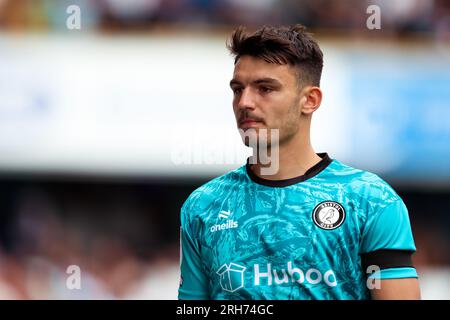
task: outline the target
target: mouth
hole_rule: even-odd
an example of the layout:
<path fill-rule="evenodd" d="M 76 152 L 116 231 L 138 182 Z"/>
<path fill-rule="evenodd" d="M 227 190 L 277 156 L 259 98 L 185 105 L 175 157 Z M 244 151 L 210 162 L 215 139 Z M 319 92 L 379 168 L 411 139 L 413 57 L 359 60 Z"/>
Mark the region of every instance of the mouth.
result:
<path fill-rule="evenodd" d="M 254 127 L 256 127 L 264 122 L 262 122 L 262 121 L 250 118 L 243 118 L 239 123 L 239 127 L 243 129 Z"/>

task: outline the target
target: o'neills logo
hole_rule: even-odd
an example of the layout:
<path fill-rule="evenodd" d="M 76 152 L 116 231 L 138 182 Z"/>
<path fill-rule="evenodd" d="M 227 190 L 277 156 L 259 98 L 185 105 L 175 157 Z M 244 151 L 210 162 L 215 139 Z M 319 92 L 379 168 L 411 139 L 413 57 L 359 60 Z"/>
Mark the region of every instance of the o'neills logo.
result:
<path fill-rule="evenodd" d="M 226 223 L 213 225 L 210 229 L 211 232 L 214 232 L 222 230 L 227 229 L 237 228 L 238 226 L 238 222 L 233 220 L 227 220 L 227 222 Z"/>

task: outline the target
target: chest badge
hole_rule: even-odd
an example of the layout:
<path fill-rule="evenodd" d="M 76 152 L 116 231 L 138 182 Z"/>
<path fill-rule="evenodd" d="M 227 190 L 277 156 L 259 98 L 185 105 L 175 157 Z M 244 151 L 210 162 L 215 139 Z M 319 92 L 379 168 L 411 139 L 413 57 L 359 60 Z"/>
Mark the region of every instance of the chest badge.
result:
<path fill-rule="evenodd" d="M 345 219 L 346 215 L 345 210 L 342 205 L 337 202 L 333 201 L 325 201 L 320 203 L 315 207 L 313 211 L 312 218 L 315 224 L 319 227 L 326 230 L 333 230 L 341 226 Z"/>

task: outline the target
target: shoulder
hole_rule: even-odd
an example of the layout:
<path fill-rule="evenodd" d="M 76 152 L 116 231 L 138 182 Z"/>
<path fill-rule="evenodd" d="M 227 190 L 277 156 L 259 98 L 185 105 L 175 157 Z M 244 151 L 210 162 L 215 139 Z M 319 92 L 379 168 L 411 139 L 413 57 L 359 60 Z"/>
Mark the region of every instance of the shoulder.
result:
<path fill-rule="evenodd" d="M 338 184 L 348 192 L 357 197 L 361 198 L 378 205 L 387 205 L 401 199 L 399 196 L 389 183 L 376 174 L 368 171 L 355 168 L 345 164 L 337 160 L 333 160 L 329 167 L 327 180 L 333 181 L 333 182 Z"/>
<path fill-rule="evenodd" d="M 245 166 L 242 166 L 226 173 L 207 182 L 196 189 L 191 193 L 185 201 L 182 207 L 182 214 L 189 215 L 191 219 L 196 215 L 198 215 L 206 211 L 207 208 L 216 201 L 223 199 L 226 194 L 242 185 L 247 178 L 248 178 L 245 172 Z"/>

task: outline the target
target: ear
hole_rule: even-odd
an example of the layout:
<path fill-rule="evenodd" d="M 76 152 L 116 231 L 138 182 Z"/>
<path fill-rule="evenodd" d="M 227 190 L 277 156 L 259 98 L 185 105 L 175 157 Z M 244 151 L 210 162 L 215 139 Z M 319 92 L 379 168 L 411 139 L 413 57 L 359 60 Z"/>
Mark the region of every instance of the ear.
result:
<path fill-rule="evenodd" d="M 320 88 L 315 86 L 307 86 L 302 90 L 301 105 L 301 111 L 303 114 L 310 115 L 318 109 L 321 103 L 322 99 L 322 92 Z"/>

